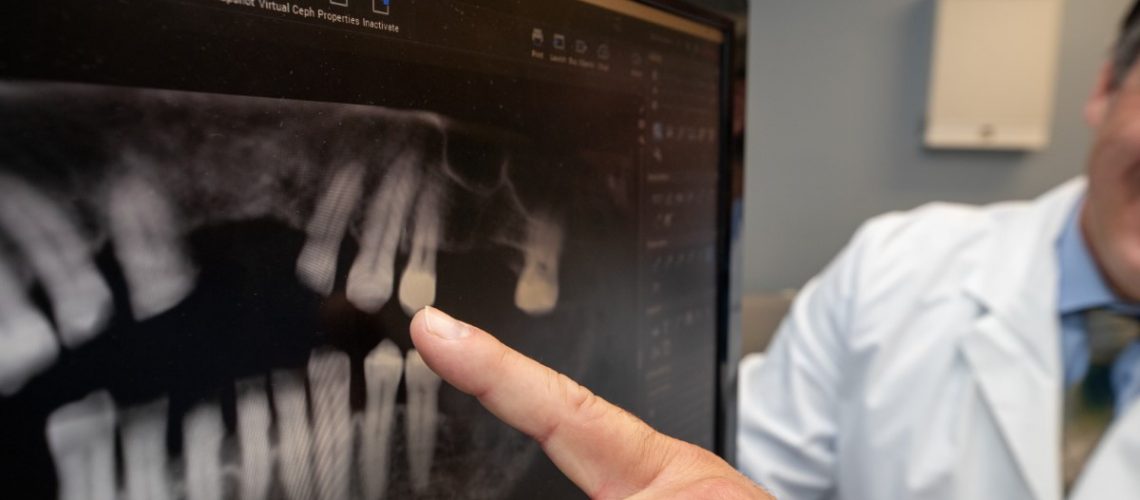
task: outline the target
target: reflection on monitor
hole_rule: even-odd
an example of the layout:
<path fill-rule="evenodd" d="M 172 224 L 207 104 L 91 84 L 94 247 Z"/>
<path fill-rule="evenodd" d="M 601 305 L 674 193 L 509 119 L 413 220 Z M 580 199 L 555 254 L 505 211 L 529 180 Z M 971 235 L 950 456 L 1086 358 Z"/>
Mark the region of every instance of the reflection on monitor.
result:
<path fill-rule="evenodd" d="M 574 498 L 580 495 L 530 440 L 497 421 L 472 399 L 442 383 L 413 349 L 407 331 L 410 315 L 431 304 L 485 328 L 513 347 L 575 378 L 663 431 L 712 449 L 717 429 L 718 343 L 723 341 L 724 192 L 723 27 L 627 0 L 563 0 L 558 2 L 367 0 L 134 0 L 11 6 L 0 27 L 0 275 L 0 468 L 20 498 L 103 499 L 187 499 Z"/>

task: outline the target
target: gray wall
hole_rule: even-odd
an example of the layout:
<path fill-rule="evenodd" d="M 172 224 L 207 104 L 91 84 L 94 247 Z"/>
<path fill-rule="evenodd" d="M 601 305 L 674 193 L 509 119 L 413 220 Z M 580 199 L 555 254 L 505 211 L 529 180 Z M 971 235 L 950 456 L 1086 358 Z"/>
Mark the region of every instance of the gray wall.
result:
<path fill-rule="evenodd" d="M 802 285 L 832 258 L 864 219 L 882 212 L 913 207 L 934 200 L 980 203 L 1034 196 L 1082 171 L 1090 135 L 1079 114 L 1124 10 L 1131 0 L 1066 0 L 1052 145 L 1042 152 L 1025 154 L 1001 153 L 931 152 L 921 147 L 921 126 L 925 108 L 935 0 L 753 0 L 750 6 L 747 156 L 744 246 L 745 293 L 767 292 Z"/>

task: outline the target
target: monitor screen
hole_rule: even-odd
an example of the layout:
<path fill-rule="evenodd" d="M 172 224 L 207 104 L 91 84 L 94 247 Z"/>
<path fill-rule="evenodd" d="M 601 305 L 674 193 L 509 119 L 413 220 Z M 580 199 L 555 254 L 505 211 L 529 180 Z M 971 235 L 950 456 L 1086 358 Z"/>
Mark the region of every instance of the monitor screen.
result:
<path fill-rule="evenodd" d="M 726 24 L 682 5 L 610 0 L 68 0 L 12 3 L 0 18 L 0 359 L 0 468 L 20 498 L 109 499 L 575 498 L 579 495 L 532 443 L 434 375 L 414 350 L 407 331 L 411 314 L 430 304 L 490 331 L 510 346 L 574 378 L 668 434 L 714 450 L 718 432 L 719 369 L 724 353 L 728 215 Z"/>

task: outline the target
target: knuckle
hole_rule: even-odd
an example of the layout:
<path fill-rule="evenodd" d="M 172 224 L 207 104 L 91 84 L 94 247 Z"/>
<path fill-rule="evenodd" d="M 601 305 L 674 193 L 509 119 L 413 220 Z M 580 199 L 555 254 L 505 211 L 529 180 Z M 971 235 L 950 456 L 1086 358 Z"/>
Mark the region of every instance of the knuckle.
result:
<path fill-rule="evenodd" d="M 575 415 L 585 418 L 594 418 L 599 414 L 601 409 L 605 406 L 601 399 L 591 391 L 564 374 L 551 371 L 552 382 L 564 400 Z"/>

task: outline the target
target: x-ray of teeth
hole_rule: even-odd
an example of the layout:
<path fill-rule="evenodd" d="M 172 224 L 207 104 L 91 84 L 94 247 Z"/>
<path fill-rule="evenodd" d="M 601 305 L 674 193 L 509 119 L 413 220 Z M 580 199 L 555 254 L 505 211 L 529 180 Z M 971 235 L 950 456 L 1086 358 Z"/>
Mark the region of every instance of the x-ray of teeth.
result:
<path fill-rule="evenodd" d="M 89 246 L 76 225 L 58 204 L 32 186 L 17 178 L 0 173 L 0 228 L 11 238 L 38 276 L 52 301 L 57 326 L 64 345 L 74 347 L 87 342 L 103 327 L 110 314 L 111 298 L 109 289 L 92 264 Z"/>
<path fill-rule="evenodd" d="M 313 498 L 315 487 L 311 466 L 313 462 L 311 429 L 307 407 L 304 381 L 298 374 L 285 370 L 273 372 L 271 377 L 275 407 L 277 412 L 278 448 L 278 471 L 286 498 L 290 500 L 303 500 Z"/>
<path fill-rule="evenodd" d="M 59 348 L 51 327 L 46 320 L 33 306 L 25 296 L 23 287 L 19 279 L 7 263 L 0 259 L 0 395 L 12 395 L 22 388 L 29 378 L 47 368 L 57 357 Z"/>
<path fill-rule="evenodd" d="M 435 450 L 438 419 L 438 394 L 441 381 L 440 377 L 429 368 L 415 349 L 408 352 L 405 368 L 405 377 L 408 396 L 407 401 L 406 426 L 408 445 L 408 460 L 410 465 L 413 491 L 422 493 L 428 489 Z"/>
<path fill-rule="evenodd" d="M 365 217 L 359 252 L 348 275 L 347 294 L 349 300 L 363 312 L 378 312 L 391 296 L 395 279 L 395 263 L 398 246 L 414 199 L 414 194 L 420 184 L 421 176 L 416 169 L 416 164 L 420 159 L 419 155 L 409 150 L 399 155 L 384 178 L 379 190 L 370 203 Z"/>
<path fill-rule="evenodd" d="M 140 406 L 131 408 L 124 411 L 121 430 L 124 460 L 125 490 L 124 499 L 129 500 L 171 500 L 174 493 L 169 475 L 166 442 L 167 433 L 168 405 L 166 401 L 161 400 Z"/>
<path fill-rule="evenodd" d="M 0 423 L 24 407 L 67 413 L 69 399 L 104 389 L 110 460 L 81 462 L 52 444 L 42 496 L 66 499 L 246 499 L 508 498 L 554 476 L 533 444 L 444 383 L 424 363 L 407 338 L 407 319 L 425 305 L 437 305 L 484 325 L 524 352 L 558 351 L 560 358 L 545 360 L 580 379 L 600 364 L 593 354 L 603 331 L 633 329 L 610 310 L 634 307 L 632 284 L 618 276 L 633 265 L 632 214 L 621 211 L 607 176 L 615 163 L 582 160 L 570 148 L 555 149 L 548 160 L 523 132 L 448 118 L 439 113 L 369 106 L 88 85 L 0 82 L 0 133 Z M 72 497 L 73 485 L 97 475 L 103 487 Z M 602 256 L 592 250 L 602 244 L 619 249 Z M 54 426 L 41 422 L 36 431 L 51 437 Z"/>
<path fill-rule="evenodd" d="M 272 462 L 270 438 L 271 416 L 268 397 L 265 391 L 265 381 L 260 376 L 242 381 L 237 384 L 237 423 L 241 461 L 241 473 L 239 481 L 240 497 L 244 500 L 262 500 L 268 497 L 272 476 Z"/>
<path fill-rule="evenodd" d="M 108 393 L 98 392 L 78 401 L 59 408 L 48 419 L 46 432 L 60 481 L 59 500 L 110 500 L 117 496 L 115 468 L 115 408 Z"/>
<path fill-rule="evenodd" d="M 196 406 L 183 419 L 183 454 L 185 461 L 185 474 L 184 483 L 186 500 L 220 500 L 224 498 L 224 477 L 222 459 L 222 448 L 226 432 L 220 407 L 214 403 L 206 403 Z"/>
<path fill-rule="evenodd" d="M 389 340 L 383 340 L 365 359 L 366 402 L 360 427 L 361 447 L 358 469 L 363 500 L 378 500 L 384 498 L 387 493 L 390 462 L 398 387 L 404 370 L 404 360 L 397 346 Z"/>
<path fill-rule="evenodd" d="M 195 282 L 195 272 L 183 249 L 179 219 L 158 186 L 138 175 L 126 176 L 111 183 L 109 195 L 107 218 L 117 257 L 123 268 L 129 289 L 131 307 L 136 319 L 145 320 L 172 308 L 189 294 Z"/>
<path fill-rule="evenodd" d="M 304 283 L 323 295 L 331 294 L 334 286 L 337 260 L 341 244 L 352 215 L 356 210 L 362 195 L 362 184 L 364 176 L 364 168 L 359 162 L 352 162 L 336 172 L 318 201 L 312 218 L 307 227 L 307 239 L 297 263 L 298 276 Z"/>
<path fill-rule="evenodd" d="M 515 295 L 515 304 L 519 309 L 534 314 L 545 314 L 553 310 L 557 303 L 559 291 L 558 284 L 558 269 L 563 243 L 563 236 L 561 227 L 555 223 L 542 217 L 534 217 L 528 221 L 526 228 L 526 244 L 522 246 L 524 257 L 524 266 L 517 283 Z"/>
<path fill-rule="evenodd" d="M 313 462 L 316 473 L 317 499 L 322 500 L 340 500 L 348 497 L 352 459 L 352 438 L 353 426 L 350 412 L 349 395 L 350 365 L 348 357 L 342 353 L 331 351 L 319 351 L 309 361 L 308 369 L 313 405 L 314 449 Z"/>
<path fill-rule="evenodd" d="M 421 309 L 434 303 L 436 294 L 436 255 L 439 248 L 442 234 L 441 210 L 443 202 L 443 194 L 440 187 L 433 184 L 422 191 L 417 202 L 412 231 L 412 244 L 407 264 L 401 278 L 399 293 L 399 299 L 404 311 L 410 315 Z"/>

